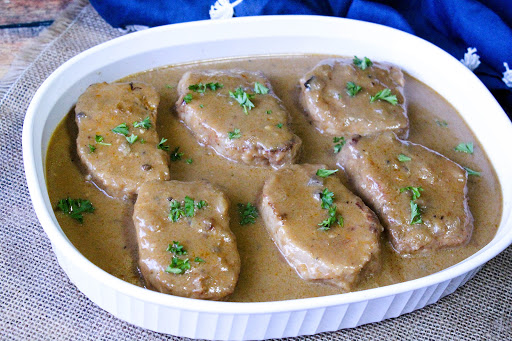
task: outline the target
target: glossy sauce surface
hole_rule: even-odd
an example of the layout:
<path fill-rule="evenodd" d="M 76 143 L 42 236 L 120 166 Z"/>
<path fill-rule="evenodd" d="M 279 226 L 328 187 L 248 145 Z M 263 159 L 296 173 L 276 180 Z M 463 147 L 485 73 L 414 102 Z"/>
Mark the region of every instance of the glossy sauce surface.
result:
<path fill-rule="evenodd" d="M 212 149 L 199 145 L 189 130 L 177 118 L 174 105 L 178 97 L 176 87 L 182 75 L 189 70 L 226 69 L 238 68 L 253 71 L 261 71 L 269 78 L 275 92 L 292 116 L 291 128 L 303 141 L 301 155 L 297 163 L 326 164 L 330 170 L 336 168 L 336 159 L 333 149 L 332 136 L 322 135 L 307 120 L 299 100 L 299 79 L 320 61 L 331 56 L 276 56 L 226 60 L 174 66 L 152 70 L 127 77 L 121 81 L 140 81 L 153 85 L 160 94 L 161 100 L 158 110 L 157 129 L 160 137 L 167 138 L 172 150 L 179 146 L 184 155 L 181 160 L 170 162 L 171 179 L 183 181 L 207 180 L 224 190 L 230 202 L 230 226 L 236 237 L 241 260 L 240 278 L 234 293 L 227 299 L 231 301 L 270 301 L 338 294 L 340 289 L 333 286 L 303 281 L 282 257 L 266 230 L 260 217 L 255 224 L 240 226 L 237 203 L 257 203 L 264 181 L 273 170 L 269 168 L 259 168 L 231 162 L 217 155 Z M 467 167 L 481 172 L 482 177 L 470 176 L 468 183 L 469 205 L 475 221 L 473 236 L 467 246 L 419 256 L 403 258 L 395 254 L 387 240 L 382 239 L 382 271 L 360 282 L 354 290 L 361 290 L 401 282 L 425 276 L 460 262 L 486 245 L 494 236 L 501 216 L 502 204 L 501 189 L 493 169 L 480 145 L 453 107 L 433 90 L 406 74 L 405 91 L 410 122 L 410 140 L 424 145 Z M 137 252 L 132 216 L 134 203 L 108 197 L 91 182 L 87 182 L 76 152 L 77 129 L 72 112 L 57 128 L 49 145 L 46 162 L 47 184 L 52 205 L 56 206 L 59 199 L 68 197 L 90 199 L 96 209 L 93 214 L 86 214 L 82 225 L 59 212 L 56 216 L 63 230 L 77 249 L 96 265 L 117 277 L 137 285 L 143 285 L 137 266 Z M 462 142 L 475 142 L 474 154 L 457 153 L 453 147 Z M 341 171 L 337 174 L 345 185 L 347 180 Z"/>

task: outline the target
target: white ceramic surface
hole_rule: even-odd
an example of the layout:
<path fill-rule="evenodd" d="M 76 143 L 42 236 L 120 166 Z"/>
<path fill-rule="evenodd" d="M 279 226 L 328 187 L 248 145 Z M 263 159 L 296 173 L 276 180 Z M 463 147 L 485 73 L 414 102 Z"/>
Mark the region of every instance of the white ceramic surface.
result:
<path fill-rule="evenodd" d="M 23 132 L 23 153 L 28 186 L 37 215 L 51 242 L 60 264 L 74 284 L 96 304 L 118 317 L 136 325 L 156 331 L 194 338 L 219 339 L 257 339 L 303 335 L 352 327 L 401 315 L 437 301 L 470 279 L 483 264 L 512 243 L 512 176 L 512 159 L 503 157 L 503 145 L 511 146 L 512 125 L 496 101 L 474 74 L 445 52 L 429 43 L 408 34 L 383 26 L 345 19 L 304 16 L 235 18 L 227 20 L 197 22 L 160 27 L 124 36 L 93 48 L 71 59 L 56 70 L 37 91 L 27 112 Z M 493 164 L 501 181 L 504 203 L 502 220 L 497 234 L 490 244 L 466 260 L 445 270 L 420 279 L 375 289 L 333 296 L 276 302 L 255 303 L 212 302 L 171 296 L 143 289 L 111 276 L 83 257 L 64 235 L 54 215 L 45 184 L 45 155 L 50 137 L 57 125 L 75 103 L 79 95 L 92 83 L 116 80 L 130 74 L 165 65 L 215 58 L 284 53 L 311 53 L 367 56 L 372 59 L 393 62 L 440 93 L 461 113 L 480 141 Z"/>

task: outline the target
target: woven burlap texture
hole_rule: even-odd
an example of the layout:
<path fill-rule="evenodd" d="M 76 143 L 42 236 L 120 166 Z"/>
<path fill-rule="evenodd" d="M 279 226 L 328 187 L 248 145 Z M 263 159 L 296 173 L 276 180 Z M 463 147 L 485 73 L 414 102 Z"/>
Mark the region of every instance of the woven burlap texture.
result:
<path fill-rule="evenodd" d="M 26 184 L 22 158 L 21 133 L 26 110 L 33 95 L 42 82 L 62 63 L 88 48 L 121 35 L 119 31 L 109 26 L 85 0 L 78 0 L 68 8 L 64 16 L 55 22 L 40 38 L 37 44 L 20 57 L 17 73 L 6 78 L 0 89 L 0 142 L 1 156 L 0 189 L 0 340 L 177 340 L 181 338 L 156 333 L 136 327 L 120 320 L 99 308 L 76 289 L 60 268 L 52 251 L 50 243 L 35 215 Z M 472 280 L 452 294 L 433 305 L 401 317 L 352 329 L 296 339 L 306 340 L 512 340 L 512 247 L 488 263 Z"/>

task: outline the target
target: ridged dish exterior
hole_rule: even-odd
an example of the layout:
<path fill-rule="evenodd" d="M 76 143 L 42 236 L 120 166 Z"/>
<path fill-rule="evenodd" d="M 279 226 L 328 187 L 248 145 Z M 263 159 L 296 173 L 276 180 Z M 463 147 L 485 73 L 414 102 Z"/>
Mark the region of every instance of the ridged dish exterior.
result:
<path fill-rule="evenodd" d="M 447 281 L 399 294 L 373 299 L 321 308 L 307 309 L 261 314 L 231 314 L 198 312 L 181 307 L 172 308 L 135 299 L 95 280 L 73 265 L 59 250 L 53 247 L 60 265 L 77 288 L 99 306 L 115 316 L 132 324 L 155 331 L 192 338 L 214 340 L 248 340 L 293 337 L 301 335 L 308 335 L 358 326 L 400 316 L 436 302 L 441 298 L 452 293 L 459 287 L 463 285 L 477 273 L 480 267 Z"/>

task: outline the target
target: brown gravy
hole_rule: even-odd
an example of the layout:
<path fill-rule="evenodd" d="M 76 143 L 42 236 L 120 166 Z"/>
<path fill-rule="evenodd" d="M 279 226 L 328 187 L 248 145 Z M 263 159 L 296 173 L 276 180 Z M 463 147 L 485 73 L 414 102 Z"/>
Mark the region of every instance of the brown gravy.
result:
<path fill-rule="evenodd" d="M 227 300 L 243 302 L 282 300 L 338 294 L 341 289 L 331 286 L 303 281 L 285 261 L 270 238 L 260 217 L 253 225 L 240 226 L 236 203 L 257 202 L 264 180 L 273 169 L 257 168 L 231 162 L 217 155 L 213 150 L 200 146 L 187 128 L 178 120 L 174 111 L 174 104 L 177 98 L 176 86 L 182 74 L 189 69 L 221 69 L 240 68 L 253 71 L 262 70 L 271 81 L 275 92 L 283 101 L 293 118 L 293 129 L 303 142 L 300 163 L 327 164 L 331 170 L 336 167 L 331 136 L 323 136 L 310 125 L 299 103 L 299 78 L 319 61 L 330 56 L 311 55 L 303 56 L 290 55 L 223 60 L 165 67 L 129 76 L 121 81 L 138 81 L 152 84 L 160 94 L 161 102 L 158 111 L 158 131 L 160 136 L 168 139 L 171 150 L 178 146 L 185 154 L 181 160 L 170 163 L 171 179 L 189 181 L 202 179 L 210 181 L 224 190 L 231 202 L 231 228 L 236 236 L 242 264 L 240 278 L 235 292 Z M 403 258 L 395 254 L 387 241 L 383 239 L 383 267 L 381 272 L 358 283 L 356 291 L 420 278 L 451 266 L 470 256 L 488 243 L 496 233 L 502 210 L 502 197 L 500 185 L 494 170 L 473 134 L 453 107 L 432 89 L 406 74 L 405 90 L 411 127 L 409 140 L 419 143 L 439 152 L 462 165 L 481 172 L 481 177 L 469 176 L 469 205 L 475 220 L 475 229 L 470 243 L 466 246 L 429 255 Z M 92 214 L 86 214 L 82 225 L 57 211 L 56 216 L 64 232 L 79 251 L 92 262 L 110 274 L 136 285 L 144 285 L 138 272 L 132 220 L 133 203 L 110 198 L 90 182 L 86 181 L 76 151 L 77 130 L 73 110 L 60 124 L 51 139 L 46 158 L 47 185 L 51 202 L 55 206 L 60 199 L 68 197 L 90 199 L 97 210 Z M 475 142 L 474 155 L 453 151 L 460 142 Z M 446 121 L 447 127 L 439 126 L 436 121 Z M 193 159 L 191 164 L 186 163 L 185 159 Z M 339 177 L 347 184 L 344 174 Z"/>

